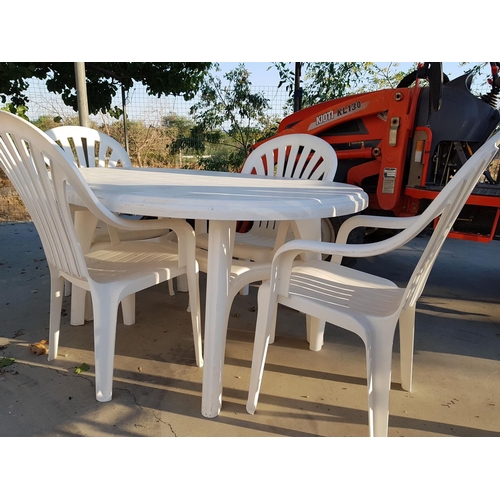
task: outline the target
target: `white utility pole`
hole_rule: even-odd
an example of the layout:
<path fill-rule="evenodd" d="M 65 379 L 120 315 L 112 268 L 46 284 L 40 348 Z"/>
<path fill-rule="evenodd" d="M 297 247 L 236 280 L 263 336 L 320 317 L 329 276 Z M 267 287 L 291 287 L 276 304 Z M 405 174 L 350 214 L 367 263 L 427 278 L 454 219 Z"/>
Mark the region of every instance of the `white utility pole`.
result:
<path fill-rule="evenodd" d="M 88 102 L 86 81 L 85 70 L 85 62 L 74 62 L 75 69 L 76 87 L 79 118 L 80 126 L 90 127 L 90 121 L 88 107 Z"/>

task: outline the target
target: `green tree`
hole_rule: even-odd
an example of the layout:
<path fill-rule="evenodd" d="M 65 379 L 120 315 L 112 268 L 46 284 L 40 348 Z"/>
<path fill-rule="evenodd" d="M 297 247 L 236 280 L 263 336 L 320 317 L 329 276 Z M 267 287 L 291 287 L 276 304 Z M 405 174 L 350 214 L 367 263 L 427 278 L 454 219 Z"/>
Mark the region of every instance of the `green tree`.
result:
<path fill-rule="evenodd" d="M 350 90 L 360 78 L 370 63 L 352 62 L 303 62 L 301 68 L 302 107 L 307 107 L 325 101 L 348 95 Z M 280 78 L 278 88 L 284 86 L 290 96 L 286 106 L 285 113 L 291 112 L 293 108 L 293 97 L 295 89 L 295 70 L 290 67 L 290 63 L 277 62 L 273 64 L 278 71 Z"/>
<path fill-rule="evenodd" d="M 173 112 L 163 118 L 163 126 L 167 131 L 168 136 L 171 138 L 171 142 L 166 146 L 169 154 L 173 159 L 175 155 L 174 163 L 178 163 L 183 168 L 189 168 L 193 166 L 193 162 L 186 162 L 186 158 L 182 155 L 194 156 L 198 157 L 204 153 L 207 148 L 206 147 L 204 134 L 191 118 L 177 115 Z"/>
<path fill-rule="evenodd" d="M 20 117 L 28 121 L 29 121 L 29 119 L 26 114 L 26 113 L 28 109 L 26 106 L 20 105 L 17 106 L 10 102 L 1 108 L 2 111 L 7 111 Z"/>
<path fill-rule="evenodd" d="M 125 92 L 132 88 L 136 81 L 144 84 L 149 95 L 159 96 L 164 95 L 182 96 L 187 100 L 191 99 L 197 92 L 206 75 L 212 66 L 210 62 L 169 62 L 165 63 L 117 62 L 85 62 L 87 88 L 90 114 L 112 111 L 119 115 L 121 110 L 111 110 L 112 99 L 122 88 Z M 5 103 L 8 97 L 14 106 L 27 106 L 29 101 L 26 92 L 31 78 L 45 80 L 47 88 L 50 92 L 60 94 L 65 104 L 77 110 L 77 99 L 74 63 L 64 62 L 29 62 L 7 63 L 0 63 L 0 99 Z"/>
<path fill-rule="evenodd" d="M 162 118 L 162 126 L 168 129 L 174 137 L 184 137 L 189 136 L 190 132 L 195 125 L 194 121 L 191 118 L 179 115 L 175 113 L 170 113 L 166 116 Z"/>
<path fill-rule="evenodd" d="M 369 92 L 389 88 L 396 88 L 403 78 L 408 74 L 412 72 L 416 69 L 417 65 L 416 63 L 407 71 L 399 70 L 400 63 L 396 62 L 390 62 L 385 65 L 381 65 L 377 63 L 371 63 L 366 66 L 359 79 L 356 86 L 353 90 L 357 93 L 364 92 Z"/>
<path fill-rule="evenodd" d="M 228 72 L 223 75 L 225 82 L 217 75 L 208 75 L 201 88 L 199 101 L 191 107 L 191 113 L 198 125 L 192 131 L 192 135 L 204 138 L 199 148 L 203 151 L 208 143 L 220 143 L 223 147 L 218 155 L 203 159 L 202 163 L 206 169 L 219 170 L 235 170 L 242 166 L 250 148 L 255 142 L 263 137 L 262 133 L 269 121 L 266 111 L 270 108 L 268 99 L 261 93 L 251 92 L 252 85 L 249 72 L 243 64 L 239 64 L 235 69 Z"/>
<path fill-rule="evenodd" d="M 302 107 L 304 108 L 315 104 L 353 94 L 378 90 L 385 88 L 395 88 L 404 76 L 412 70 L 406 72 L 399 70 L 399 63 L 389 63 L 383 66 L 377 63 L 369 62 L 306 62 L 301 64 Z M 295 90 L 295 72 L 290 63 L 276 62 L 273 66 L 278 70 L 280 78 L 279 87 L 285 87 L 290 97 L 285 107 L 285 114 L 293 112 L 293 98 Z"/>

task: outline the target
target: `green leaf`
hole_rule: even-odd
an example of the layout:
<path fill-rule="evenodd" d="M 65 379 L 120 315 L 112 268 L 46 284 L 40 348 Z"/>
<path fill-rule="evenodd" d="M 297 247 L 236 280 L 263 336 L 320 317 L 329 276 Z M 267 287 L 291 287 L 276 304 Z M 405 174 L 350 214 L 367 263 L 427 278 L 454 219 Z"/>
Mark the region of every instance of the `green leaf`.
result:
<path fill-rule="evenodd" d="M 0 359 L 0 369 L 11 365 L 15 362 L 15 359 L 13 358 L 8 358 L 4 357 Z"/>
<path fill-rule="evenodd" d="M 83 372 L 84 372 L 88 371 L 90 367 L 86 363 L 82 363 L 81 365 L 75 368 L 74 373 L 79 374 Z"/>

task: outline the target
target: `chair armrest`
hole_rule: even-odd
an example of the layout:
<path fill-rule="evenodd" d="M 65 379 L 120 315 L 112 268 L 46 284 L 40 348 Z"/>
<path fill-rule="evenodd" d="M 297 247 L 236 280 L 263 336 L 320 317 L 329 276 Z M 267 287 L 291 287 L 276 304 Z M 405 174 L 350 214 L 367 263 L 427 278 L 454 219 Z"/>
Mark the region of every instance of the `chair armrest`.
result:
<path fill-rule="evenodd" d="M 418 216 L 412 217 L 391 217 L 367 215 L 357 215 L 347 219 L 340 227 L 336 240 L 337 243 L 346 243 L 349 235 L 352 230 L 358 227 L 366 227 L 390 229 L 404 229 L 410 226 L 413 222 L 419 218 Z"/>
<path fill-rule="evenodd" d="M 407 222 L 406 227 L 400 223 L 384 227 L 407 229 L 411 226 L 413 222 L 419 222 L 415 226 L 407 231 L 400 232 L 391 237 L 381 241 L 370 243 L 354 244 L 335 242 L 324 242 L 309 240 L 294 239 L 284 244 L 276 253 L 275 260 L 282 254 L 287 253 L 298 255 L 303 252 L 310 252 L 328 255 L 349 256 L 362 258 L 384 254 L 401 247 L 412 239 L 417 234 L 421 231 L 421 217 L 412 217 Z"/>
<path fill-rule="evenodd" d="M 415 221 L 419 220 L 419 216 L 411 217 L 392 217 L 382 216 L 366 215 L 360 214 L 346 219 L 339 229 L 336 240 L 336 243 L 345 244 L 348 240 L 349 235 L 355 228 L 364 227 L 391 229 L 405 229 L 412 225 Z M 342 258 L 339 254 L 331 258 L 332 262 L 341 263 Z"/>
<path fill-rule="evenodd" d="M 279 293 L 287 294 L 288 285 L 293 266 L 298 255 L 304 252 L 308 252 L 332 256 L 332 265 L 340 265 L 341 257 L 365 258 L 385 254 L 399 248 L 409 242 L 420 230 L 420 224 L 416 224 L 411 230 L 403 231 L 385 240 L 373 243 L 355 244 L 324 242 L 296 239 L 285 243 L 276 253 L 273 260 L 271 275 L 272 288 L 276 288 Z M 335 260 L 335 256 L 340 257 Z M 421 219 L 417 217 L 412 219 Z"/>
<path fill-rule="evenodd" d="M 145 219 L 137 220 L 124 218 L 119 216 L 111 217 L 104 220 L 107 224 L 119 229 L 136 231 L 147 230 L 162 230 L 162 229 L 175 231 L 177 228 L 181 229 L 187 225 L 192 231 L 192 228 L 186 221 L 179 219 L 162 218 L 156 219 Z"/>

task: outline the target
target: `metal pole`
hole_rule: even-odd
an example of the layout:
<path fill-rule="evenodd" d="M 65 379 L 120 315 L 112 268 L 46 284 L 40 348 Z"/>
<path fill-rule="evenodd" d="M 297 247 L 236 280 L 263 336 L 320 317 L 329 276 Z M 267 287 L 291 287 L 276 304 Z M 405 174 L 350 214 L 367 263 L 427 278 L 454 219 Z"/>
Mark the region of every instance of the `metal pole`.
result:
<path fill-rule="evenodd" d="M 88 107 L 88 102 L 86 82 L 85 71 L 85 63 L 81 62 L 74 62 L 75 72 L 76 85 L 77 97 L 78 108 L 79 116 L 79 120 L 80 126 L 90 127 L 90 123 Z"/>
<path fill-rule="evenodd" d="M 300 87 L 301 71 L 301 63 L 296 61 L 295 66 L 295 77 L 294 100 L 294 112 L 299 111 L 302 107 L 302 88 Z"/>
<path fill-rule="evenodd" d="M 128 155 L 129 153 L 128 135 L 127 128 L 126 105 L 125 91 L 123 85 L 121 85 L 122 105 L 123 114 L 124 136 L 125 148 Z"/>

